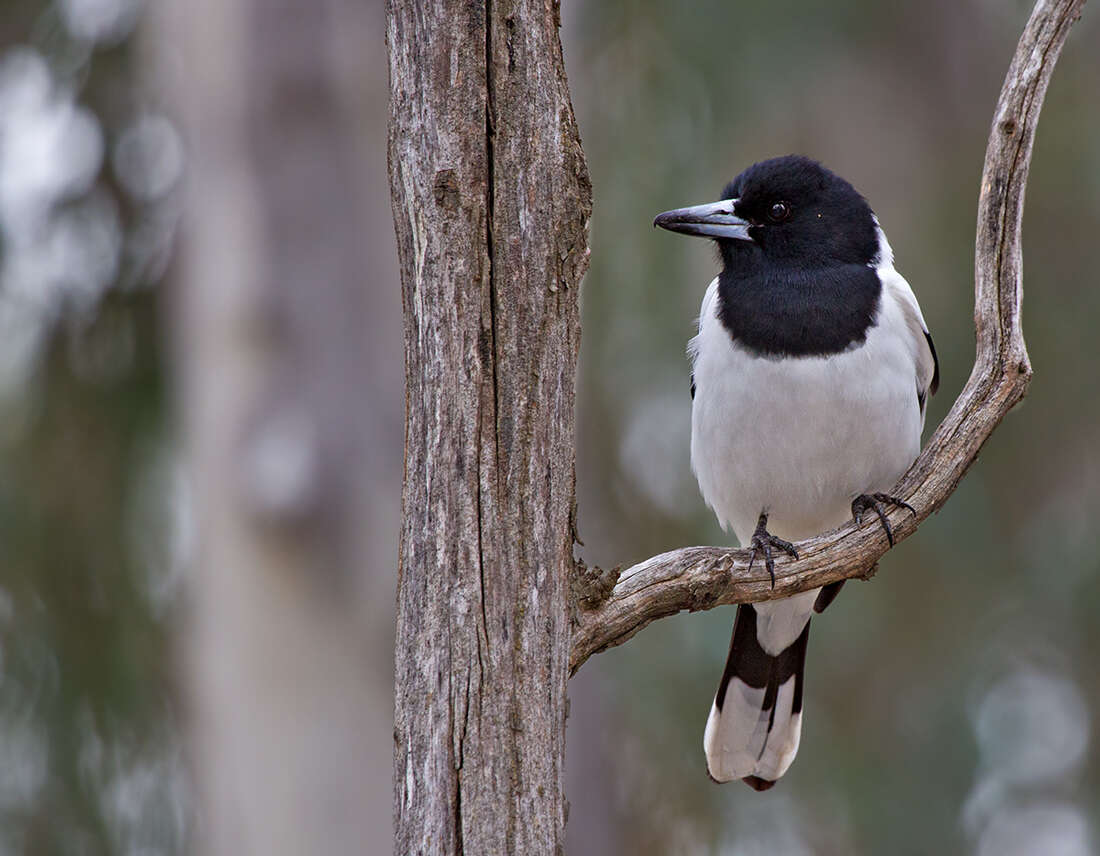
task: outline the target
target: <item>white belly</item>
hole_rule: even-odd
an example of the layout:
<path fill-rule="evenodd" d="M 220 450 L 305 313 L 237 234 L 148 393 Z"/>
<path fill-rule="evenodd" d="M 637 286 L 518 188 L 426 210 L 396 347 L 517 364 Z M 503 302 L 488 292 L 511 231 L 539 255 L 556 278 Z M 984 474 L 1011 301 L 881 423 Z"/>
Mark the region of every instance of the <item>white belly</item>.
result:
<path fill-rule="evenodd" d="M 916 370 L 900 307 L 884 293 L 876 322 L 860 347 L 836 356 L 780 359 L 759 357 L 734 344 L 716 316 L 717 280 L 713 281 L 704 297 L 699 334 L 692 343 L 696 392 L 693 404 L 691 458 L 703 497 L 725 527 L 732 528 L 742 545 L 750 538 L 760 512 L 769 512 L 768 530 L 776 536 L 796 541 L 842 524 L 851 515 L 850 503 L 857 494 L 889 490 L 918 454 L 923 418 L 918 404 Z"/>

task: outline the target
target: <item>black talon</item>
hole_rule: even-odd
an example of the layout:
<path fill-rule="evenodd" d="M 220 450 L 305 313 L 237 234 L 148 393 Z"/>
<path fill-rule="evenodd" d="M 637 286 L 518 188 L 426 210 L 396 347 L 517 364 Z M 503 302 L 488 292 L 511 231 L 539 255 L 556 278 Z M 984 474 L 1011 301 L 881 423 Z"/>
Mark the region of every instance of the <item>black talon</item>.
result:
<path fill-rule="evenodd" d="M 750 543 L 751 553 L 748 569 L 750 572 L 758 551 L 763 552 L 766 566 L 771 579 L 772 589 L 775 585 L 774 560 L 772 554 L 772 547 L 778 548 L 786 552 L 795 559 L 798 559 L 798 554 L 793 544 L 770 534 L 766 529 L 767 519 L 767 513 L 761 513 Z"/>
<path fill-rule="evenodd" d="M 874 493 L 872 494 L 861 494 L 854 499 L 851 505 L 853 517 L 858 525 L 862 525 L 863 513 L 870 508 L 875 511 L 885 531 L 890 546 L 893 547 L 895 543 L 893 532 L 882 506 L 886 504 L 907 509 L 916 517 L 916 510 L 906 502 L 893 496 L 883 493 Z"/>

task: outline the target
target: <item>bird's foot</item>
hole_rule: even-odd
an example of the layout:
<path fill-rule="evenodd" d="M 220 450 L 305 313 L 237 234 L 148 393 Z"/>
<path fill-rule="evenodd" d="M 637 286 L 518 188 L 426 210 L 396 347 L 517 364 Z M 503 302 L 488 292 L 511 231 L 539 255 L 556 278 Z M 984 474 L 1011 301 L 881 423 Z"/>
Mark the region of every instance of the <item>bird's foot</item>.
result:
<path fill-rule="evenodd" d="M 767 519 L 767 513 L 761 513 L 750 543 L 751 555 L 749 565 L 750 571 L 759 551 L 763 554 L 766 567 L 770 576 L 773 589 L 775 584 L 774 562 L 772 550 L 776 548 L 784 551 L 797 560 L 798 554 L 793 544 L 770 534 L 766 529 Z"/>
<path fill-rule="evenodd" d="M 863 514 L 868 510 L 874 510 L 878 517 L 885 531 L 890 547 L 894 546 L 894 534 L 883 507 L 887 505 L 904 508 L 916 516 L 915 509 L 904 501 L 896 497 L 884 493 L 861 494 L 852 501 L 851 508 L 853 517 L 858 525 L 862 525 Z"/>

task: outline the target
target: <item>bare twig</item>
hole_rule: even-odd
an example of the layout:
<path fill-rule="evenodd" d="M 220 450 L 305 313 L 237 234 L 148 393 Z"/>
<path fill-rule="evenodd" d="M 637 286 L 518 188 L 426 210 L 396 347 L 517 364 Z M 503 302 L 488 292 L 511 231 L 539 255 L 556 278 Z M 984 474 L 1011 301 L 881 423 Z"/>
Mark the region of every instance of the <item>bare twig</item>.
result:
<path fill-rule="evenodd" d="M 909 537 L 924 519 L 944 505 L 1001 419 L 1025 394 L 1032 374 L 1020 323 L 1021 287 L 1021 229 L 1024 195 L 1036 125 L 1050 77 L 1072 24 L 1079 18 L 1085 0 L 1038 0 L 1019 43 L 997 103 L 987 148 L 979 202 L 975 263 L 975 316 L 977 347 L 975 365 L 966 386 L 911 468 L 892 492 L 912 505 L 917 515 L 895 511 L 891 520 L 897 542 Z M 880 526 L 856 527 L 852 522 L 797 545 L 800 559 L 777 558 L 775 588 L 761 566 L 748 572 L 748 551 L 714 547 L 688 547 L 659 555 L 624 570 L 609 597 L 593 609 L 579 605 L 570 662 L 572 673 L 592 654 L 624 642 L 653 620 L 687 610 L 696 611 L 720 605 L 780 598 L 843 579 L 869 576 L 889 546 Z"/>

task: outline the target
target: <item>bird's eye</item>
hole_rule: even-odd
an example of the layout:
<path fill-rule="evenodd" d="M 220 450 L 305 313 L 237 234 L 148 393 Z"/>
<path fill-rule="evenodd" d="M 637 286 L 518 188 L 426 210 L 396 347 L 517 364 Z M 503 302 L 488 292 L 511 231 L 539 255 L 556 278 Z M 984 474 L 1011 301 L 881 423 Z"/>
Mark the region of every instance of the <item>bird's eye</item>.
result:
<path fill-rule="evenodd" d="M 785 220 L 790 216 L 791 210 L 787 202 L 781 201 L 773 204 L 770 209 L 768 215 L 770 220 L 777 223 Z"/>

